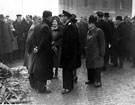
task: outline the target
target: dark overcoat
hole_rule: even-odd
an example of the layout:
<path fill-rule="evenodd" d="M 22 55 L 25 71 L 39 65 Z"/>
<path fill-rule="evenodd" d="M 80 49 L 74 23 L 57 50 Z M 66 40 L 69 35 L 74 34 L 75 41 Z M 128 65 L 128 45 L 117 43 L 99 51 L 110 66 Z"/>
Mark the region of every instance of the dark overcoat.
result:
<path fill-rule="evenodd" d="M 13 50 L 13 35 L 10 27 L 8 23 L 4 22 L 3 28 L 4 30 L 3 43 L 3 52 L 6 53 L 11 53 Z"/>
<path fill-rule="evenodd" d="M 88 24 L 85 22 L 81 21 L 77 23 L 79 31 L 79 39 L 81 51 L 81 54 L 85 54 L 86 41 L 87 37 L 88 28 Z"/>
<path fill-rule="evenodd" d="M 119 55 L 121 56 L 125 56 L 129 55 L 130 49 L 130 39 L 131 35 L 130 37 L 129 32 L 128 25 L 124 22 L 120 24 L 117 28 L 115 32 L 115 33 L 114 37 L 115 41 L 114 43 L 113 41 L 115 49 L 117 50 Z"/>
<path fill-rule="evenodd" d="M 3 42 L 4 30 L 3 28 L 4 22 L 3 20 L 0 20 L 0 55 L 3 55 L 4 51 L 3 53 Z"/>
<path fill-rule="evenodd" d="M 53 75 L 53 67 L 52 63 L 53 65 L 52 58 L 52 43 L 51 45 L 52 39 L 52 35 L 51 30 L 48 24 L 49 24 L 48 20 L 45 20 L 42 22 L 34 28 L 33 39 L 34 37 L 33 42 L 34 46 L 37 46 L 38 50 L 38 52 L 37 53 L 33 53 L 32 57 L 31 66 L 29 72 L 31 74 L 33 74 L 36 81 L 43 81 L 47 80 L 52 79 Z"/>
<path fill-rule="evenodd" d="M 114 33 L 114 23 L 110 20 L 106 21 L 105 20 L 106 25 L 108 29 L 107 28 L 108 40 L 109 44 L 112 44 L 112 40 Z"/>
<path fill-rule="evenodd" d="M 86 67 L 89 69 L 93 69 L 100 68 L 104 66 L 104 62 L 105 48 L 105 41 L 104 34 L 102 30 L 98 28 L 93 29 L 95 30 L 89 30 L 87 35 L 86 50 Z"/>
<path fill-rule="evenodd" d="M 32 21 L 29 21 L 29 23 L 24 19 L 22 22 L 24 26 L 24 30 L 25 36 L 24 34 L 25 38 L 26 39 L 27 39 L 28 33 L 29 30 L 32 24 Z"/>
<path fill-rule="evenodd" d="M 75 23 L 74 23 L 71 21 L 69 21 L 65 26 L 63 32 L 63 40 L 62 44 L 63 43 L 62 47 L 61 56 L 61 64 L 60 64 L 62 68 L 67 68 L 65 69 L 73 70 L 77 68 L 78 66 L 77 58 L 78 54 L 77 52 L 78 48 L 78 33 L 76 28 Z"/>
<path fill-rule="evenodd" d="M 131 53 L 134 58 L 135 54 L 135 20 L 132 24 L 132 28 L 131 41 Z"/>
<path fill-rule="evenodd" d="M 17 39 L 21 40 L 25 38 L 25 36 L 23 35 L 25 32 L 25 28 L 23 22 L 19 22 L 15 21 L 14 23 L 13 21 L 13 25 L 15 29 L 14 35 L 17 36 Z"/>

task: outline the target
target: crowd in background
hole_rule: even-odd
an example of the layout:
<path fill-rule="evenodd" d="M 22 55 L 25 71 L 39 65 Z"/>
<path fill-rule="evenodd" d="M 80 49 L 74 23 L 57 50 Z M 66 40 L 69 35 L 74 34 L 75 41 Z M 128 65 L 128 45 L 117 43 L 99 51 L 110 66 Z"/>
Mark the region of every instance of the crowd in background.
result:
<path fill-rule="evenodd" d="M 106 71 L 108 65 L 115 67 L 123 68 L 125 60 L 132 62 L 134 68 L 135 66 L 135 18 L 131 19 L 128 15 L 123 18 L 121 16 L 117 16 L 114 22 L 109 17 L 109 13 L 97 12 L 97 16 L 91 15 L 88 19 L 83 17 L 77 18 L 75 14 L 72 14 L 66 11 L 62 11 L 64 12 L 58 16 L 52 16 L 51 12 L 47 11 L 43 13 L 43 17 L 27 15 L 25 19 L 19 14 L 17 15 L 17 19 L 14 21 L 9 18 L 9 16 L 4 17 L 3 15 L 0 15 L 0 58 L 1 62 L 12 62 L 13 60 L 20 59 L 24 58 L 24 65 L 29 69 L 30 77 L 30 82 L 32 87 L 38 89 L 39 92 L 43 92 L 43 85 L 47 84 L 42 82 L 52 78 L 52 73 L 51 75 L 52 68 L 55 68 L 53 78 L 58 79 L 58 68 L 63 68 L 63 94 L 70 92 L 73 88 L 73 82 L 77 81 L 77 70 L 81 65 L 81 59 L 86 57 L 86 64 L 88 75 L 88 80 L 86 84 L 94 83 L 96 87 L 101 87 L 101 71 Z M 42 71 L 42 69 L 51 70 L 49 71 Z M 45 92 L 49 92 L 47 89 L 45 89 Z M 36 77 L 34 76 L 36 71 Z M 35 70 L 39 70 L 38 72 Z M 42 36 L 45 35 L 45 37 Z"/>

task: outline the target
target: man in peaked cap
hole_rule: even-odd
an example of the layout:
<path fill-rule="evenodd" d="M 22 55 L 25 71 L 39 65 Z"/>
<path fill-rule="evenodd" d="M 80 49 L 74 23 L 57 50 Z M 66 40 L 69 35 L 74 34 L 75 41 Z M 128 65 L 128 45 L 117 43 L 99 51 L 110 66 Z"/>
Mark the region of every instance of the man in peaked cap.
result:
<path fill-rule="evenodd" d="M 63 41 L 61 55 L 61 64 L 60 64 L 63 69 L 63 87 L 62 94 L 66 94 L 72 91 L 74 87 L 73 80 L 73 73 L 76 68 L 77 70 L 77 61 L 78 63 L 77 59 L 78 55 L 77 56 L 78 42 L 78 33 L 74 21 L 73 23 L 71 19 L 72 15 L 69 12 L 65 11 L 63 11 L 63 16 L 64 14 L 63 21 L 65 25 L 65 26 L 63 30 Z"/>
<path fill-rule="evenodd" d="M 68 12 L 64 10 L 63 11 L 63 15 L 69 17 L 67 18 L 73 17 L 71 16 L 73 15 Z"/>
<path fill-rule="evenodd" d="M 62 15 L 63 13 L 63 22 L 65 25 L 67 21 L 69 21 L 72 16 L 73 15 L 68 12 L 64 10 L 63 11 Z"/>
<path fill-rule="evenodd" d="M 21 14 L 17 14 L 16 17 L 17 17 L 17 21 L 19 22 L 23 19 L 21 19 L 22 15 Z"/>

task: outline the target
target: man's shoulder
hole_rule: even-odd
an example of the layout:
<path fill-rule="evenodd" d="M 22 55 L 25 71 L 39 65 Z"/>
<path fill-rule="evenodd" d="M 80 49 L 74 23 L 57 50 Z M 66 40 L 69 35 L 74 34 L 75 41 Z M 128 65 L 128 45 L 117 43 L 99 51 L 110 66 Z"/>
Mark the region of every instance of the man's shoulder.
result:
<path fill-rule="evenodd" d="M 41 23 L 37 25 L 36 24 L 35 28 L 42 28 L 47 27 L 49 26 L 45 23 Z"/>

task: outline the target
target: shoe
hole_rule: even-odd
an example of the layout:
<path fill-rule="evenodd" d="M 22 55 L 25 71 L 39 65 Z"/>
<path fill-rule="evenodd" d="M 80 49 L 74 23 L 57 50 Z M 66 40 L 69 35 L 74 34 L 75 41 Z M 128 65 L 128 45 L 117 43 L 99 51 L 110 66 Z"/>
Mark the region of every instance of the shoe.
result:
<path fill-rule="evenodd" d="M 62 92 L 62 94 L 67 94 L 71 92 L 71 89 L 63 89 Z"/>
<path fill-rule="evenodd" d="M 91 81 L 88 81 L 84 83 L 88 85 L 90 84 L 93 84 L 95 82 Z"/>
<path fill-rule="evenodd" d="M 42 93 L 43 94 L 44 93 L 48 94 L 52 92 L 52 91 L 48 89 L 44 89 L 46 90 L 40 91 L 38 89 L 38 93 Z"/>
<path fill-rule="evenodd" d="M 117 64 L 113 64 L 113 65 L 110 66 L 112 67 L 117 67 L 118 65 Z"/>
<path fill-rule="evenodd" d="M 102 86 L 101 82 L 96 82 L 94 83 L 95 87 L 101 87 Z"/>

